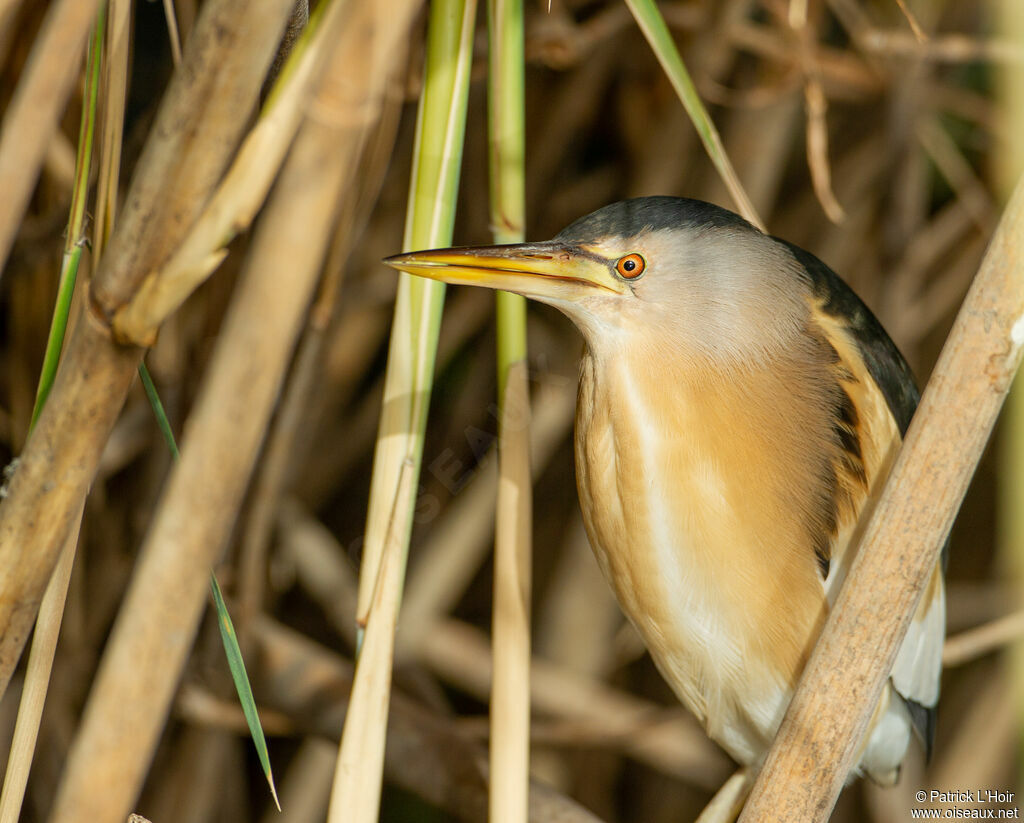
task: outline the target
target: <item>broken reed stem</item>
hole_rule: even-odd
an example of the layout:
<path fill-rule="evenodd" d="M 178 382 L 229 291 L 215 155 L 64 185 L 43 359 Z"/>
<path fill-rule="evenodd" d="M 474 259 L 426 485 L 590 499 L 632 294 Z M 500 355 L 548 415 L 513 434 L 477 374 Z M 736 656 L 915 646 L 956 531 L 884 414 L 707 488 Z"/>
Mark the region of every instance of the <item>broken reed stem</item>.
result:
<path fill-rule="evenodd" d="M 143 350 L 113 344 L 107 319 L 131 295 L 145 274 L 165 258 L 200 210 L 220 176 L 247 122 L 238 112 L 251 110 L 277 43 L 291 0 L 208 0 L 186 48 L 185 63 L 189 70 L 175 73 L 135 172 L 124 210 L 91 285 L 90 299 L 83 300 L 50 396 L 24 450 L 0 513 L 0 599 L 0 696 L 5 690 L 36 615 L 42 594 L 75 515 L 96 472 L 102 451 L 136 371 Z"/>
<path fill-rule="evenodd" d="M 783 820 L 826 821 L 851 768 L 902 638 L 968 486 L 1024 351 L 1024 269 L 1021 240 L 1024 235 L 1024 178 L 1009 203 L 939 359 L 851 569 L 740 819 L 741 823 Z"/>
<path fill-rule="evenodd" d="M 101 0 L 60 0 L 49 9 L 41 31 L 34 44 L 28 64 L 5 114 L 0 132 L 0 178 L 3 182 L 3 195 L 0 199 L 0 276 L 34 188 L 47 150 L 58 127 L 60 118 L 80 72 L 81 60 Z"/>

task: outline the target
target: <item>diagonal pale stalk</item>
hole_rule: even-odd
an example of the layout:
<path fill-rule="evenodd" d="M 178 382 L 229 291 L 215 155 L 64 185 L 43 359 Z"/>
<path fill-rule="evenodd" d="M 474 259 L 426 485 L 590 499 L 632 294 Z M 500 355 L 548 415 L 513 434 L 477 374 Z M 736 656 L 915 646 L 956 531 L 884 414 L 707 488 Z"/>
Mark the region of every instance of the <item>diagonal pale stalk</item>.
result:
<path fill-rule="evenodd" d="M 82 512 L 80 508 L 67 536 L 53 575 L 45 590 L 34 632 L 0 802 L 0 823 L 15 823 L 19 818 L 51 675 L 54 656 L 62 622 L 68 586 L 77 548 Z M 102 7 L 93 28 L 86 60 L 83 103 L 75 170 L 75 179 L 58 292 L 30 425 L 31 431 L 48 396 L 60 358 L 81 255 L 96 114 L 102 46 L 105 32 L 105 11 Z"/>
<path fill-rule="evenodd" d="M 197 287 L 212 274 L 226 256 L 229 242 L 249 226 L 266 198 L 313 93 L 315 80 L 319 78 L 346 18 L 345 10 L 348 0 L 332 0 L 319 6 L 276 82 L 258 122 L 243 143 L 235 160 L 203 212 L 168 262 L 148 275 L 134 297 L 115 313 L 113 327 L 119 338 L 140 345 L 151 344 L 158 328 L 167 316 L 178 308 Z"/>
<path fill-rule="evenodd" d="M 902 639 L 970 482 L 1024 351 L 1024 259 L 1020 245 L 1024 236 L 1024 180 L 1021 176 L 943 348 L 843 587 L 809 660 L 740 821 L 746 823 L 780 820 L 826 821 L 851 768 Z"/>
<path fill-rule="evenodd" d="M 181 64 L 182 54 L 181 43 L 174 9 L 173 0 L 163 0 L 164 11 L 172 53 L 173 66 L 177 67 Z"/>
<path fill-rule="evenodd" d="M 16 823 L 20 819 L 22 804 L 32 762 L 42 714 L 52 670 L 52 665 L 61 626 L 65 602 L 78 543 L 82 512 L 79 511 L 75 524 L 69 533 L 56 568 L 44 595 L 30 648 L 24 683 L 0 798 L 0 823 Z"/>
<path fill-rule="evenodd" d="M 382 414 L 376 447 L 358 596 L 357 619 L 365 627 L 402 466 L 408 457 L 420 466 L 444 292 L 443 283 L 400 273 L 386 372 Z M 445 0 L 431 4 L 424 86 L 418 113 L 403 251 L 439 247 L 451 244 L 463 142 L 476 0 Z M 406 546 L 412 523 L 412 509 L 396 513 Z"/>
<path fill-rule="evenodd" d="M 1018 597 L 1018 606 L 1024 605 L 1024 532 L 1024 508 L 1020 505 L 1024 496 L 1024 381 L 1018 379 L 1010 395 L 1003 417 L 1002 440 L 1000 446 L 1000 481 L 998 487 L 997 526 L 999 562 L 1002 572 L 1010 577 Z M 1016 62 L 1001 65 L 996 76 L 1003 117 L 1011 134 L 1020 134 L 1024 124 L 1024 95 L 1021 84 L 1024 80 L 1024 66 Z M 1017 778 L 1024 781 L 1024 765 L 1019 756 L 1024 749 L 1024 645 L 1017 643 L 1010 648 L 1008 658 L 1011 682 L 1015 699 L 1015 714 L 1017 734 Z M 1012 182 L 1024 169 L 1024 149 L 1017 140 L 1001 141 L 1002 152 L 997 156 L 998 189 L 1008 197 Z M 998 27 L 1016 46 L 1024 46 L 1024 7 L 1015 0 L 1002 0 L 996 6 Z"/>
<path fill-rule="evenodd" d="M 662 15 L 653 0 L 626 0 L 627 5 L 678 95 L 701 139 L 709 156 L 730 193 L 740 214 L 763 231 L 765 227 L 752 204 L 737 176 L 723 145 L 719 134 L 700 98 Z"/>
<path fill-rule="evenodd" d="M 81 56 L 84 52 L 93 20 L 100 4 L 99 0 L 59 0 L 49 8 L 41 30 L 35 40 L 27 66 L 4 115 L 0 135 L 0 178 L 3 182 L 4 195 L 0 199 L 0 278 L 21 219 L 27 207 L 49 144 L 59 125 L 59 119 L 78 76 Z"/>
<path fill-rule="evenodd" d="M 434 367 L 444 290 L 443 284 L 402 274 L 399 281 L 385 380 L 384 401 L 376 449 L 357 605 L 361 644 L 351 700 L 342 737 L 329 810 L 329 823 L 370 823 L 378 818 L 394 636 L 403 582 Z M 418 111 L 414 155 L 403 250 L 450 245 L 463 144 L 476 6 L 475 0 L 438 0 L 430 5 L 424 85 Z M 410 493 L 400 495 L 407 474 Z"/>
<path fill-rule="evenodd" d="M 327 823 L 370 823 L 377 820 L 379 813 L 394 645 L 394 623 L 381 618 L 398 613 L 407 554 L 399 516 L 414 505 L 413 482 L 417 469 L 412 459 L 406 459 L 400 468 L 399 483 L 393 502 L 392 515 L 370 605 L 370 619 L 366 627 L 362 649 L 356 667 L 334 778 Z"/>
<path fill-rule="evenodd" d="M 499 477 L 495 527 L 493 627 L 493 679 L 490 710 L 489 820 L 493 823 L 526 823 L 529 808 L 530 668 L 530 612 L 532 531 L 531 478 L 529 455 L 529 404 L 525 297 L 500 291 L 496 296 L 497 308 L 499 436 Z M 490 154 L 490 220 L 496 243 L 516 243 L 524 241 L 525 212 L 524 41 L 522 0 L 488 0 L 489 55 L 488 122 Z"/>

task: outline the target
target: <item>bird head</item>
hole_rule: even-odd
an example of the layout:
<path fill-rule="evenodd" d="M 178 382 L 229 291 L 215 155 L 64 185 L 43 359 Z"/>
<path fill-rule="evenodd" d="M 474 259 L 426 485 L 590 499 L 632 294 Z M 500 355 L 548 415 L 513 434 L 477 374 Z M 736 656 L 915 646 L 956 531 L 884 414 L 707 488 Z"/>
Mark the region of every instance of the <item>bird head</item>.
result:
<path fill-rule="evenodd" d="M 406 272 L 454 284 L 477 285 L 514 292 L 558 308 L 579 326 L 593 352 L 609 347 L 640 346 L 646 353 L 747 361 L 784 342 L 802 327 L 807 312 L 798 265 L 789 250 L 732 212 L 702 201 L 671 197 L 645 197 L 614 203 L 575 221 L 548 242 L 419 251 L 385 258 L 385 263 Z"/>

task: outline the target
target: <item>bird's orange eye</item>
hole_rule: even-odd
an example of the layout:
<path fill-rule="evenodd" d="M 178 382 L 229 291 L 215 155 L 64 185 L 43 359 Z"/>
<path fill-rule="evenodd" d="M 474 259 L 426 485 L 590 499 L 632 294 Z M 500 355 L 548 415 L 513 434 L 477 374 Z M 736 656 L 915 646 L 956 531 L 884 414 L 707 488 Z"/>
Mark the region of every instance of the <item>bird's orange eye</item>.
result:
<path fill-rule="evenodd" d="M 644 272 L 646 264 L 644 258 L 640 255 L 636 253 L 631 253 L 618 260 L 616 264 L 616 270 L 621 277 L 632 280 L 637 278 Z"/>

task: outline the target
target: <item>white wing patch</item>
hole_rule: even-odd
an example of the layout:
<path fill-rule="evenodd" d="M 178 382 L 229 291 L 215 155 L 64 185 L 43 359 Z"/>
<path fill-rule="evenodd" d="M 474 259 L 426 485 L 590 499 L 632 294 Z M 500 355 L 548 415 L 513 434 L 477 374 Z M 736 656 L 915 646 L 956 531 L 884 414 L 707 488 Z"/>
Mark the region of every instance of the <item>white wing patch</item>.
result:
<path fill-rule="evenodd" d="M 927 707 L 934 707 L 938 701 L 945 627 L 945 594 L 941 570 L 937 565 L 932 578 L 898 652 L 891 675 L 894 686 L 901 695 Z"/>

